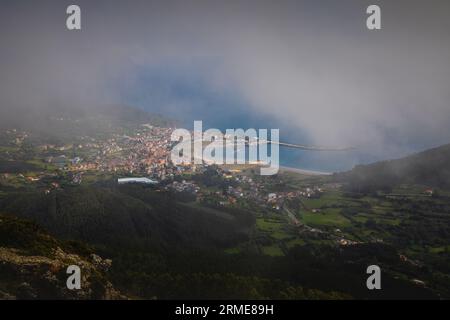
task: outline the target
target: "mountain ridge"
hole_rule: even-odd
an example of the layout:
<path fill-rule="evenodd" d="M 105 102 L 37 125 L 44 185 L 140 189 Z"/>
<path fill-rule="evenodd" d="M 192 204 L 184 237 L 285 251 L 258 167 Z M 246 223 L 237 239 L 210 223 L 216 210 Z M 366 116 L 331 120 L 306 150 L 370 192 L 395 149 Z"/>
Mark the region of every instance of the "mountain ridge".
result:
<path fill-rule="evenodd" d="M 336 180 L 349 183 L 350 187 L 355 190 L 372 191 L 377 189 L 388 190 L 403 183 L 413 184 L 417 184 L 434 188 L 450 189 L 450 144 L 447 144 L 429 149 L 398 159 L 382 161 L 366 165 L 357 165 L 351 171 L 333 174 Z"/>

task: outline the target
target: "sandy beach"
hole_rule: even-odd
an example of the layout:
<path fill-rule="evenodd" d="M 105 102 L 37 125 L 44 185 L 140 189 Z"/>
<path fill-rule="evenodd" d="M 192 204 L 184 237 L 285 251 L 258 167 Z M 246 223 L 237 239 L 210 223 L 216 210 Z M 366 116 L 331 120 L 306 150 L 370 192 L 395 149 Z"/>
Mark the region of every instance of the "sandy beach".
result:
<path fill-rule="evenodd" d="M 306 175 L 330 175 L 333 173 L 331 172 L 325 172 L 310 170 L 301 169 L 289 167 L 280 166 L 280 171 L 284 171 L 293 172 Z"/>

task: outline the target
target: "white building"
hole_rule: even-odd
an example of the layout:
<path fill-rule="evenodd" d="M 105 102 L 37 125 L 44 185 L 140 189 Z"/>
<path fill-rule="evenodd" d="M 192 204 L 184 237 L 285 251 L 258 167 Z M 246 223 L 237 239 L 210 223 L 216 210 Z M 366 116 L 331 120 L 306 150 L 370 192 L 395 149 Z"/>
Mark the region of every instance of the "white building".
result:
<path fill-rule="evenodd" d="M 142 177 L 140 178 L 119 178 L 118 181 L 119 184 L 135 183 L 150 184 L 156 184 L 159 182 L 148 178 Z"/>

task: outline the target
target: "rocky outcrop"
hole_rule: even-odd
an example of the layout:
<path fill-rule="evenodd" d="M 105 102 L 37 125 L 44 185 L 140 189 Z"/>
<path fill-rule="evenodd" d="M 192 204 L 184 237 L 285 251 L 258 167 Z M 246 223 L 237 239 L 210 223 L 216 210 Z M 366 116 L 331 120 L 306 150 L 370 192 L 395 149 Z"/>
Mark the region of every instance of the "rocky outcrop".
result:
<path fill-rule="evenodd" d="M 68 252 L 68 248 L 62 249 L 58 241 L 52 238 L 50 242 L 48 241 L 51 237 L 43 233 L 42 229 L 30 228 L 30 222 L 22 223 L 20 219 L 0 216 L 0 232 L 4 239 L 7 235 L 16 237 L 15 241 L 20 244 L 14 247 L 7 241 L 0 242 L 0 299 L 127 299 L 107 280 L 107 273 L 112 264 L 111 260 L 102 258 L 96 254 L 84 255 Z M 72 275 L 67 273 L 67 268 L 72 265 L 78 266 L 80 270 L 80 289 L 69 289 L 67 285 L 67 279 Z M 46 240 L 44 250 L 32 250 L 17 239 L 17 228 L 28 231 L 26 244 L 32 243 L 32 247 L 41 248 L 42 239 Z M 29 233 L 36 232 L 36 236 Z"/>

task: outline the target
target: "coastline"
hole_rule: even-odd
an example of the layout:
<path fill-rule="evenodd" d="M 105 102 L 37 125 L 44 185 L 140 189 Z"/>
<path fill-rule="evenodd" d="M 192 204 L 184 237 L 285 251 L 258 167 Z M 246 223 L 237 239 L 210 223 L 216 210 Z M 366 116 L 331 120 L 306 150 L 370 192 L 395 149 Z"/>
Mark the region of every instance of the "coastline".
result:
<path fill-rule="evenodd" d="M 290 167 L 280 166 L 280 171 L 281 171 L 293 172 L 305 175 L 315 175 L 313 176 L 320 175 L 331 175 L 334 173 L 330 172 L 325 172 L 312 170 L 308 170 Z"/>

